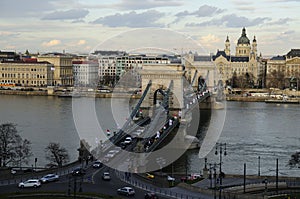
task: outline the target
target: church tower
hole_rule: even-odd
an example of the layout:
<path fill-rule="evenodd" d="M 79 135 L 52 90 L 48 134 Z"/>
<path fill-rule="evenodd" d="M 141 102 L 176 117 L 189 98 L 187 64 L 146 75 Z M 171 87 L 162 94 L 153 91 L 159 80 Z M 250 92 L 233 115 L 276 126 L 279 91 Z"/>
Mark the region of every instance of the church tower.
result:
<path fill-rule="evenodd" d="M 257 55 L 257 43 L 255 35 L 252 43 L 252 50 L 256 57 Z"/>
<path fill-rule="evenodd" d="M 228 35 L 227 38 L 225 42 L 225 52 L 228 57 L 230 54 L 230 43 Z"/>
<path fill-rule="evenodd" d="M 246 29 L 244 28 L 243 27 L 241 36 L 238 40 L 238 42 L 236 48 L 236 56 L 241 57 L 249 57 L 250 55 L 251 50 L 250 41 L 247 36 L 246 33 Z"/>

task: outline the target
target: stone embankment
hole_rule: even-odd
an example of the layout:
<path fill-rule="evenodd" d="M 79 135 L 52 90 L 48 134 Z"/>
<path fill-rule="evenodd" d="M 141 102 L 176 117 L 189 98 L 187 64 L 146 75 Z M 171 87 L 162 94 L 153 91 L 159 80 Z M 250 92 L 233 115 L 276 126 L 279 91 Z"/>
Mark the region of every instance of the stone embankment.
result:
<path fill-rule="evenodd" d="M 87 97 L 106 98 L 128 98 L 139 99 L 140 97 L 140 95 L 138 94 L 122 93 L 108 93 L 88 92 L 83 92 L 76 94 L 71 93 L 73 92 L 63 92 L 61 91 L 49 93 L 47 90 L 4 90 L 0 90 L 0 95 L 12 95 L 31 96 L 49 96 L 68 97 Z"/>

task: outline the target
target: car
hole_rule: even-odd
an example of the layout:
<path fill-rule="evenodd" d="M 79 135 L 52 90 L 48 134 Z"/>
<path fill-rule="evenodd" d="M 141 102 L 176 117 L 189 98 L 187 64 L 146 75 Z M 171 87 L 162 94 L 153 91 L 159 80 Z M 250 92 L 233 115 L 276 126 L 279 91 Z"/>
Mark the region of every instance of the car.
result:
<path fill-rule="evenodd" d="M 152 192 L 148 192 L 150 193 L 146 193 L 144 198 L 147 199 L 158 199 L 158 195 L 157 197 L 156 193 Z"/>
<path fill-rule="evenodd" d="M 77 168 L 72 171 L 72 175 L 75 176 L 81 176 L 86 174 L 84 173 L 86 173 L 84 169 L 80 167 Z"/>
<path fill-rule="evenodd" d="M 154 179 L 154 175 L 149 173 L 146 173 L 146 177 L 150 179 Z"/>
<path fill-rule="evenodd" d="M 32 187 L 36 188 L 41 186 L 41 182 L 37 179 L 30 179 L 23 182 L 20 182 L 18 185 L 19 188 Z"/>
<path fill-rule="evenodd" d="M 116 152 L 115 150 L 111 150 L 104 156 L 108 158 L 113 158 L 115 156 Z"/>
<path fill-rule="evenodd" d="M 130 137 L 126 137 L 123 143 L 127 145 L 131 144 L 132 140 L 132 138 Z"/>
<path fill-rule="evenodd" d="M 45 177 L 40 178 L 40 181 L 43 183 L 51 182 L 59 180 L 59 176 L 55 174 L 48 174 L 44 176 Z"/>
<path fill-rule="evenodd" d="M 102 176 L 102 179 L 105 180 L 110 180 L 111 179 L 110 174 L 109 172 L 104 172 Z"/>
<path fill-rule="evenodd" d="M 170 181 L 175 181 L 175 178 L 170 176 L 167 176 L 167 180 Z"/>
<path fill-rule="evenodd" d="M 131 196 L 135 195 L 135 192 L 133 188 L 129 187 L 122 187 L 124 188 L 119 188 L 117 191 L 118 194 L 122 195 Z"/>
<path fill-rule="evenodd" d="M 92 167 L 95 168 L 100 168 L 104 165 L 98 160 L 97 160 L 93 163 Z"/>
<path fill-rule="evenodd" d="M 11 174 L 13 174 L 13 175 L 17 173 L 17 170 L 13 169 L 11 169 Z"/>
<path fill-rule="evenodd" d="M 111 151 L 112 153 L 117 154 L 121 151 L 121 147 L 116 147 L 112 150 Z"/>

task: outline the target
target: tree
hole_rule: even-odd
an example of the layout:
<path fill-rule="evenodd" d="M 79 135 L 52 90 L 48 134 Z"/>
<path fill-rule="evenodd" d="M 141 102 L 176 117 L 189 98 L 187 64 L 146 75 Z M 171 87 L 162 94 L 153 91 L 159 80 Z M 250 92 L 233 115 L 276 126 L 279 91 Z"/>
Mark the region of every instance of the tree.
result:
<path fill-rule="evenodd" d="M 14 161 L 14 164 L 19 166 L 21 169 L 22 163 L 28 164 L 29 160 L 29 159 L 32 155 L 31 148 L 31 142 L 29 140 L 25 139 L 25 140 L 18 138 L 17 143 L 15 149 L 15 151 L 16 157 Z"/>
<path fill-rule="evenodd" d="M 283 72 L 278 70 L 274 70 L 269 74 L 268 79 L 268 88 L 272 87 L 276 88 L 283 89 L 286 87 L 285 76 Z"/>
<path fill-rule="evenodd" d="M 252 88 L 254 85 L 254 77 L 252 73 L 248 73 L 248 72 L 244 74 L 238 76 L 236 72 L 234 72 L 232 78 L 226 81 L 226 84 L 232 86 L 232 88 L 239 88 L 243 89 L 248 88 Z"/>
<path fill-rule="evenodd" d="M 30 156 L 32 156 L 31 149 L 31 144 L 27 139 L 23 140 L 21 136 L 19 134 L 16 128 L 16 125 L 11 123 L 5 123 L 0 125 L 0 167 L 5 167 L 10 164 L 14 163 L 18 163 L 19 166 L 23 162 L 27 163 Z"/>
<path fill-rule="evenodd" d="M 298 166 L 300 169 L 300 152 L 295 152 L 295 153 L 291 155 L 291 159 L 290 159 L 288 164 L 290 167 L 294 167 Z"/>
<path fill-rule="evenodd" d="M 51 142 L 45 149 L 45 156 L 48 161 L 49 159 L 49 164 L 48 162 L 47 166 L 52 167 L 61 167 L 66 163 L 69 161 L 69 157 L 68 152 L 64 147 L 61 147 L 59 143 L 57 143 Z"/>

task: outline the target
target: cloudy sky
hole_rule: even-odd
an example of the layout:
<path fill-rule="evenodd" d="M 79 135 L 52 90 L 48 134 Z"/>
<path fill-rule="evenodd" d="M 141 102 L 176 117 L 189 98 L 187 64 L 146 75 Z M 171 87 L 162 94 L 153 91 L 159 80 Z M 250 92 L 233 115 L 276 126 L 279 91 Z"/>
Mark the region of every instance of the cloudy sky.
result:
<path fill-rule="evenodd" d="M 95 0 L 0 0 L 0 50 L 13 50 L 24 53 L 27 48 L 30 52 L 39 52 L 60 51 L 87 53 L 96 48 L 128 49 L 142 45 L 156 47 L 157 43 L 172 44 L 172 49 L 183 51 L 196 51 L 214 53 L 219 49 L 224 49 L 224 42 L 228 34 L 231 44 L 231 49 L 234 54 L 236 42 L 240 35 L 243 27 L 247 28 L 247 35 L 251 41 L 255 35 L 258 43 L 258 51 L 267 56 L 287 53 L 292 48 L 300 48 L 300 0 L 218 0 L 212 1 L 206 0 Z M 182 36 L 193 40 L 198 45 L 186 45 L 182 41 Z M 176 40 L 171 36 L 170 32 L 180 35 Z M 148 38 L 153 38 L 148 40 L 147 44 L 139 44 Z M 111 43 L 117 43 L 113 48 Z M 155 34 L 158 30 L 163 32 Z M 106 42 L 110 40 L 116 42 Z"/>

